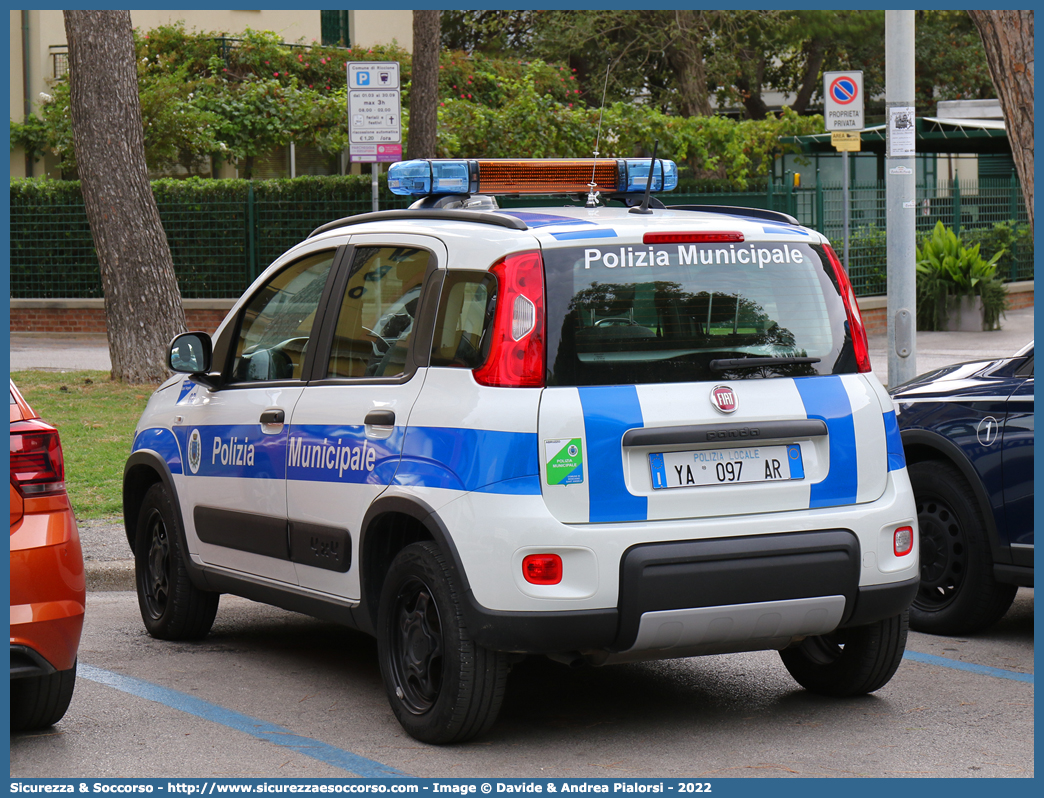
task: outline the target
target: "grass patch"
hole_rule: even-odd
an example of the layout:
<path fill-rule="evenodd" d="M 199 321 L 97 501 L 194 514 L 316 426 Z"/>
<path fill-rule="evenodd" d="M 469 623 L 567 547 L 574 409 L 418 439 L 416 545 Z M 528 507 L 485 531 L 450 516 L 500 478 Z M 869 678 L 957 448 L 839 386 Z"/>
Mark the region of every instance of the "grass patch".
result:
<path fill-rule="evenodd" d="M 96 519 L 122 515 L 122 470 L 132 447 L 134 429 L 149 398 L 157 385 L 128 385 L 111 381 L 107 371 L 77 371 L 67 372 L 22 371 L 12 373 L 11 378 L 39 416 L 59 429 L 65 462 L 67 490 L 77 519 Z"/>

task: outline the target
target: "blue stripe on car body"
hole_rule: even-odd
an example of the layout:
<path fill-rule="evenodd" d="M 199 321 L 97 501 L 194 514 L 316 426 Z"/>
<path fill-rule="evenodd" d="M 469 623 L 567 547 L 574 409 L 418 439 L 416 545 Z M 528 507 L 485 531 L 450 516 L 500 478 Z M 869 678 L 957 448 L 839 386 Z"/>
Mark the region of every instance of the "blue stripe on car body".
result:
<path fill-rule="evenodd" d="M 149 450 L 154 451 L 161 456 L 166 463 L 172 474 L 182 474 L 182 467 L 181 448 L 173 433 L 169 429 L 161 428 L 152 428 L 141 431 L 136 437 L 132 447 L 132 453 L 141 450 Z"/>
<path fill-rule="evenodd" d="M 444 488 L 465 491 L 501 492 L 494 486 L 523 478 L 531 478 L 522 485 L 504 485 L 506 493 L 540 494 L 537 434 L 474 429 L 419 427 L 407 427 L 400 465 L 394 479 L 396 485 Z"/>
<path fill-rule="evenodd" d="M 798 390 L 809 418 L 821 419 L 827 424 L 829 440 L 829 471 L 825 479 L 810 486 L 810 508 L 837 506 L 856 503 L 858 484 L 858 468 L 855 429 L 850 400 L 841 378 L 836 376 L 795 377 L 794 383 Z"/>
<path fill-rule="evenodd" d="M 766 224 L 761 227 L 766 234 L 776 235 L 780 234 L 785 235 L 793 235 L 809 237 L 809 232 L 799 227 L 776 225 L 768 225 Z"/>
<path fill-rule="evenodd" d="M 184 379 L 179 390 L 179 397 L 175 404 L 181 404 L 190 393 L 192 392 L 196 385 L 191 379 Z"/>
<path fill-rule="evenodd" d="M 888 471 L 894 471 L 900 470 L 906 467 L 905 456 L 896 415 L 894 411 L 884 413 L 884 422 L 888 460 Z"/>
<path fill-rule="evenodd" d="M 184 472 L 188 476 L 213 476 L 260 479 L 284 479 L 286 475 L 286 432 L 268 436 L 263 433 L 259 424 L 247 425 L 208 425 L 175 427 L 173 431 L 183 451 L 188 451 L 188 442 L 194 430 L 198 430 L 201 450 L 198 467 L 193 469 L 190 462 Z"/>
<path fill-rule="evenodd" d="M 540 495 L 537 434 L 456 428 L 396 427 L 388 439 L 378 440 L 366 437 L 364 426 L 314 425 L 289 426 L 288 433 L 264 436 L 259 425 L 179 426 L 174 432 L 160 428 L 146 430 L 138 435 L 133 450 L 148 449 L 158 452 L 175 474 L 183 474 L 181 453 L 194 429 L 199 431 L 202 451 L 198 471 L 183 470 L 188 475 L 229 477 L 244 479 L 283 479 L 314 482 L 416 486 L 512 495 Z"/>
<path fill-rule="evenodd" d="M 502 211 L 501 212 L 507 215 L 517 218 L 526 223 L 529 228 L 534 229 L 541 227 L 563 225 L 594 225 L 595 223 L 591 221 L 558 215 L 520 211 Z"/>
<path fill-rule="evenodd" d="M 578 389 L 584 417 L 587 438 L 590 508 L 590 522 L 645 521 L 648 516 L 648 497 L 632 495 L 628 490 L 623 472 L 623 459 L 621 455 L 622 437 L 626 430 L 645 427 L 643 416 L 635 385 L 616 386 L 582 387 Z"/>
<path fill-rule="evenodd" d="M 382 439 L 367 438 L 364 425 L 293 425 L 289 428 L 286 472 L 288 480 L 358 484 L 391 484 L 399 462 L 405 430 L 396 426 L 389 437 Z"/>
<path fill-rule="evenodd" d="M 599 228 L 592 230 L 571 231 L 559 233 L 550 233 L 557 240 L 571 240 L 582 239 L 605 238 L 614 238 L 619 236 L 614 229 Z"/>

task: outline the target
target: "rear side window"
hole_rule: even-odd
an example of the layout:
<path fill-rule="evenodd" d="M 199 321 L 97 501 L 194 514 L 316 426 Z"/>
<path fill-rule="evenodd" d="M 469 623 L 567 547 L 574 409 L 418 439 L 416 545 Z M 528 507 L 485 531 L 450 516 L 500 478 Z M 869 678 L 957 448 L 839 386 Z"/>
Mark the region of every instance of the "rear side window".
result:
<path fill-rule="evenodd" d="M 820 247 L 795 242 L 728 244 L 625 245 L 544 250 L 548 303 L 548 360 L 550 385 L 598 385 L 697 381 L 857 372 L 857 367 L 848 335 L 844 306 L 824 251 Z M 816 363 L 766 365 L 758 368 L 723 368 L 723 360 L 746 358 L 819 357 Z"/>
<path fill-rule="evenodd" d="M 430 365 L 443 367 L 476 368 L 483 364 L 489 346 L 484 335 L 492 320 L 496 296 L 496 279 L 486 272 L 448 272 L 443 285 L 432 344 Z"/>

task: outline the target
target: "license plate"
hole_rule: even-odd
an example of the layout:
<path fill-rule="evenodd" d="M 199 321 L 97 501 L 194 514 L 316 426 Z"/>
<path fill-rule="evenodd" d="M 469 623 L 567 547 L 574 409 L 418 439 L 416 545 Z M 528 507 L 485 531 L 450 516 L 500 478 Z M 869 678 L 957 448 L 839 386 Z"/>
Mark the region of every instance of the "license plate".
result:
<path fill-rule="evenodd" d="M 787 481 L 804 478 L 800 445 L 761 446 L 677 452 L 653 453 L 649 455 L 653 488 L 660 489 L 713 485 Z"/>

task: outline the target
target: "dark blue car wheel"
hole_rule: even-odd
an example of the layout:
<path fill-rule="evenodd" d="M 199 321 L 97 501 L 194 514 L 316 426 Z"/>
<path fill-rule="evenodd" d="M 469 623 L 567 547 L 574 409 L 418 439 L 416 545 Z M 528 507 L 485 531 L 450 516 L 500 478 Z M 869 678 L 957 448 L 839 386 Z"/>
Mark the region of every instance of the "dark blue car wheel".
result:
<path fill-rule="evenodd" d="M 1017 590 L 1016 586 L 997 583 L 994 577 L 988 534 L 981 511 L 966 480 L 952 464 L 939 461 L 925 461 L 909 465 L 909 473 L 916 500 L 920 542 L 920 586 L 910 610 L 910 627 L 917 631 L 938 634 L 967 634 L 984 629 L 998 620 L 1010 606 Z"/>

